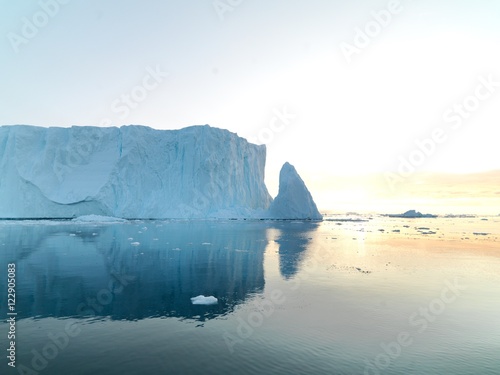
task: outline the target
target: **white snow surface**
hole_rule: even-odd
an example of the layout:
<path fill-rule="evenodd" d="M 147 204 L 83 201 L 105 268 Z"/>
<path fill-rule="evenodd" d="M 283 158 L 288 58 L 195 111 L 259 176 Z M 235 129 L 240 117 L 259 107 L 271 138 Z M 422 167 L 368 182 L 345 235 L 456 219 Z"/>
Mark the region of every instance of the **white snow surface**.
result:
<path fill-rule="evenodd" d="M 213 296 L 209 296 L 199 295 L 200 296 L 192 297 L 191 300 L 192 304 L 195 305 L 211 305 L 219 303 L 217 298 Z"/>
<path fill-rule="evenodd" d="M 0 218 L 66 218 L 85 217 L 79 221 L 107 221 L 101 217 L 136 219 L 282 218 L 286 219 L 321 218 L 311 196 L 293 167 L 286 163 L 280 174 L 280 192 L 269 212 L 272 199 L 264 183 L 266 145 L 254 145 L 230 131 L 207 126 L 193 126 L 177 130 L 158 130 L 143 126 L 102 127 L 78 126 L 67 128 L 15 125 L 0 127 Z"/>
<path fill-rule="evenodd" d="M 271 218 L 280 219 L 301 219 L 322 220 L 322 216 L 318 210 L 316 205 L 304 182 L 298 174 L 294 166 L 287 162 L 283 166 L 280 172 L 279 185 L 279 191 L 277 196 L 270 206 L 269 211 Z"/>

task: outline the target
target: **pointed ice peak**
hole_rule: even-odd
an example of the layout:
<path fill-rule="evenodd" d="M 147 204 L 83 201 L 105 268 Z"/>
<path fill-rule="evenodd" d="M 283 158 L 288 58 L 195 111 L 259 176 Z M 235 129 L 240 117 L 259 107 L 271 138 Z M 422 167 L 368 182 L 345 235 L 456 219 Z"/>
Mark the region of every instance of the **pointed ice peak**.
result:
<path fill-rule="evenodd" d="M 278 219 L 301 219 L 322 220 L 322 216 L 319 212 L 315 203 L 311 195 L 304 182 L 297 172 L 294 166 L 287 162 L 283 166 L 280 172 L 279 185 L 279 192 L 269 209 L 270 217 Z"/>

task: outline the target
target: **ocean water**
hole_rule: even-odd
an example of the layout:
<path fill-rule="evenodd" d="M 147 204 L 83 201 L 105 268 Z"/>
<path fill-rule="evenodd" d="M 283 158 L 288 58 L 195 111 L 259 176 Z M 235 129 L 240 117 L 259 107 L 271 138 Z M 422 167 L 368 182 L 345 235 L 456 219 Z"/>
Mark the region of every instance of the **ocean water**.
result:
<path fill-rule="evenodd" d="M 331 216 L 321 223 L 294 221 L 134 221 L 123 223 L 75 223 L 68 221 L 0 221 L 0 341 L 4 355 L 0 361 L 0 374 L 132 374 L 500 374 L 500 217 L 409 219 L 362 216 Z M 16 312 L 15 339 L 15 368 L 9 366 L 8 314 Z M 7 283 L 8 264 L 15 264 L 15 307 L 8 311 Z M 212 305 L 193 305 L 190 299 L 199 295 L 216 297 L 219 303 Z"/>

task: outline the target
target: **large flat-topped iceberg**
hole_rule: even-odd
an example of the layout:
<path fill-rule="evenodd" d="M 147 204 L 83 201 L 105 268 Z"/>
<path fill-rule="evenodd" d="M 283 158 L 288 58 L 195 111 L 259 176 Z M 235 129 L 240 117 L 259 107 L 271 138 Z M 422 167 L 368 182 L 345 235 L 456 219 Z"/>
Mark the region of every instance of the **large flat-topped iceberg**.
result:
<path fill-rule="evenodd" d="M 252 144 L 234 133 L 206 125 L 189 127 L 178 130 L 157 130 L 142 126 L 129 126 L 104 128 L 98 127 L 45 128 L 32 126 L 0 126 L 0 218 L 67 218 L 85 215 L 97 215 L 124 218 L 256 218 L 269 217 L 268 209 L 272 201 L 264 182 L 266 146 Z"/>

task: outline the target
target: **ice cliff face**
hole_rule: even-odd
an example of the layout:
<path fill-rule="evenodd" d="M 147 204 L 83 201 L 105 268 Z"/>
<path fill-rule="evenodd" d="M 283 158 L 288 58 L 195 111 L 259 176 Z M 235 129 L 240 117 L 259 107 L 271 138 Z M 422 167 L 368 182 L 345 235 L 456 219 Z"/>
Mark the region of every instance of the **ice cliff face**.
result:
<path fill-rule="evenodd" d="M 287 162 L 283 166 L 280 172 L 279 185 L 279 192 L 269 209 L 270 218 L 285 219 L 302 219 L 321 220 L 322 216 L 319 212 L 313 199 L 305 184 L 293 166 Z"/>
<path fill-rule="evenodd" d="M 163 218 L 260 217 L 268 209 L 272 200 L 264 183 L 264 173 L 266 153 L 265 146 L 254 145 L 228 131 L 207 126 L 194 126 L 178 130 L 156 130 L 141 126 L 124 126 L 120 128 L 81 127 L 63 128 L 45 128 L 29 126 L 2 126 L 0 130 L 0 218 L 58 218 L 94 214 L 130 218 Z"/>

